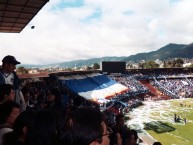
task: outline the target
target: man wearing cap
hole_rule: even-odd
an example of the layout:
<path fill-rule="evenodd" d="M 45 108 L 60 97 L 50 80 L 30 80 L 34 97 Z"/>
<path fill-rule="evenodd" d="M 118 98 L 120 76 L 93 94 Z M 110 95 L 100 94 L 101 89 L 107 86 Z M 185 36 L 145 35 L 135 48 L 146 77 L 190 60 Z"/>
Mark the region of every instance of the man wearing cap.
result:
<path fill-rule="evenodd" d="M 0 84 L 11 84 L 13 86 L 15 93 L 15 100 L 19 105 L 20 103 L 21 109 L 21 110 L 25 110 L 25 102 L 23 102 L 24 99 L 19 87 L 20 87 L 19 84 L 20 86 L 20 81 L 15 71 L 14 70 L 16 69 L 16 65 L 21 63 L 18 61 L 17 61 L 15 57 L 10 55 L 8 55 L 4 57 L 2 61 L 2 69 L 0 71 Z"/>

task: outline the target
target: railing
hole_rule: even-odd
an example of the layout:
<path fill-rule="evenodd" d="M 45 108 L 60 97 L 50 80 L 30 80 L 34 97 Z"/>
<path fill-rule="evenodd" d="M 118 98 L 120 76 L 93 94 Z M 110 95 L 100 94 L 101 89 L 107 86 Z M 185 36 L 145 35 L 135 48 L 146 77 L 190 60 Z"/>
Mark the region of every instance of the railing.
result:
<path fill-rule="evenodd" d="M 168 94 L 170 94 L 176 98 L 179 98 L 179 96 L 178 96 L 174 93 L 164 87 L 157 81 L 155 77 L 153 77 L 154 81 L 158 84 L 160 88 L 164 89 Z"/>
<path fill-rule="evenodd" d="M 191 86 L 193 86 L 192 82 L 188 79 L 186 75 L 184 75 L 185 79 L 188 81 Z"/>

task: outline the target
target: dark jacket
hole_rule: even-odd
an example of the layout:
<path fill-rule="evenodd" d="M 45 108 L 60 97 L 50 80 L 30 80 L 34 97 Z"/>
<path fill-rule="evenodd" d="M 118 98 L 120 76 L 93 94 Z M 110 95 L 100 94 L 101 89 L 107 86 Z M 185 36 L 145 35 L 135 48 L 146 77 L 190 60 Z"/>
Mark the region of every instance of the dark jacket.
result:
<path fill-rule="evenodd" d="M 17 103 L 19 104 L 21 108 L 20 107 L 21 111 L 27 110 L 26 109 L 26 107 L 23 95 L 20 90 L 19 85 L 20 87 L 20 80 L 18 76 L 15 71 L 11 73 L 15 74 L 14 75 L 13 86 L 15 93 L 15 99 L 16 103 Z M 4 84 L 6 83 L 2 72 L 2 68 L 0 71 L 0 84 Z"/>
<path fill-rule="evenodd" d="M 20 81 L 18 76 L 15 71 L 11 73 L 15 74 L 14 75 L 14 77 L 13 86 L 14 90 L 18 90 L 19 89 Z M 0 84 L 5 84 L 5 80 L 3 76 L 2 69 L 0 71 Z"/>

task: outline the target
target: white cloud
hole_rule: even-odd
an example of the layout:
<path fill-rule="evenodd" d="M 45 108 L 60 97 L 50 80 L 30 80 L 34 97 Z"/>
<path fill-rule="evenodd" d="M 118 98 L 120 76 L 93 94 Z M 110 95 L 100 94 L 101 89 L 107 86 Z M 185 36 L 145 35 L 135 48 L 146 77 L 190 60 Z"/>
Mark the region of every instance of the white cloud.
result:
<path fill-rule="evenodd" d="M 23 31 L 18 34 L 12 34 L 0 33 L 0 39 L 1 49 L 0 59 L 9 54 L 13 55 L 24 64 L 45 64 L 82 59 L 107 56 L 127 56 L 138 53 L 156 50 L 169 43 L 173 43 L 188 44 L 192 42 L 193 38 L 193 10 L 191 7 L 193 4 L 193 0 L 180 0 L 176 1 L 166 0 L 134 0 L 85 0 L 84 5 L 75 7 L 57 7 L 65 1 L 59 0 L 52 0 L 46 4 Z M 97 11 L 101 14 L 96 18 L 88 19 Z M 75 2 L 77 1 L 67 0 L 70 2 Z M 31 29 L 32 24 L 35 28 Z"/>

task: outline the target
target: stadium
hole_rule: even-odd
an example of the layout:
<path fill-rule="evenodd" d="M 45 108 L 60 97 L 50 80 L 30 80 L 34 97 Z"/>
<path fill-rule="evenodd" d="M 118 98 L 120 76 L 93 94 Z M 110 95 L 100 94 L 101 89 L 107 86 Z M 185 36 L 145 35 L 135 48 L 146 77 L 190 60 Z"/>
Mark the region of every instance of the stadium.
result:
<path fill-rule="evenodd" d="M 135 69 L 126 70 L 125 66 L 125 62 L 101 62 L 106 64 L 101 68 L 104 70 L 78 71 L 51 73 L 46 77 L 35 77 L 36 81 L 29 77 L 23 79 L 24 84 L 29 83 L 34 84 L 31 86 L 41 87 L 43 82 L 57 86 L 58 86 L 63 93 L 63 103 L 68 104 L 70 103 L 76 106 L 90 106 L 99 107 L 106 115 L 108 119 L 108 123 L 111 125 L 115 124 L 115 116 L 121 113 L 125 115 L 125 123 L 129 128 L 137 130 L 140 139 L 139 144 L 151 145 L 154 141 L 159 141 L 166 145 L 173 144 L 184 144 L 189 145 L 192 141 L 191 135 L 192 117 L 192 109 L 193 105 L 192 94 L 193 89 L 192 68 L 179 68 Z M 118 68 L 115 67 L 117 63 L 121 63 Z"/>
<path fill-rule="evenodd" d="M 137 143 L 139 145 L 151 145 L 155 142 L 160 142 L 164 145 L 192 145 L 193 141 L 192 135 L 193 131 L 193 67 L 187 67 L 153 68 L 142 68 L 126 69 L 126 61 L 101 61 L 101 69 L 76 71 L 77 70 L 68 71 L 46 72 L 33 74 L 25 73 L 18 74 L 21 83 L 20 87 L 23 94 L 27 93 L 28 97 L 24 95 L 26 110 L 42 110 L 46 108 L 57 109 L 62 106 L 68 111 L 74 107 L 89 107 L 98 109 L 105 114 L 106 122 L 107 126 L 115 126 L 116 122 L 116 118 L 119 114 L 124 115 L 124 125 L 131 130 L 135 130 L 138 136 Z M 0 2 L 1 9 L 0 32 L 7 33 L 20 33 L 49 0 L 33 1 L 28 0 L 22 1 L 13 1 L 9 0 Z M 49 95 L 56 93 L 60 92 L 60 97 L 59 105 L 48 104 L 47 100 Z M 49 92 L 52 87 L 57 88 L 57 92 L 52 90 L 52 94 Z M 35 28 L 35 26 L 31 26 L 31 30 Z M 0 104 L 3 104 L 4 99 Z M 1 115 L 3 111 L 1 110 Z"/>

